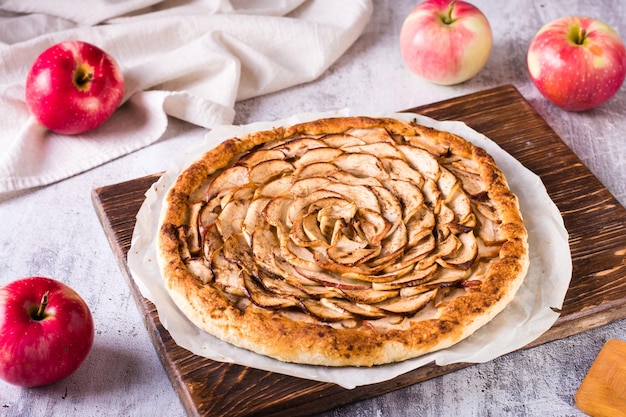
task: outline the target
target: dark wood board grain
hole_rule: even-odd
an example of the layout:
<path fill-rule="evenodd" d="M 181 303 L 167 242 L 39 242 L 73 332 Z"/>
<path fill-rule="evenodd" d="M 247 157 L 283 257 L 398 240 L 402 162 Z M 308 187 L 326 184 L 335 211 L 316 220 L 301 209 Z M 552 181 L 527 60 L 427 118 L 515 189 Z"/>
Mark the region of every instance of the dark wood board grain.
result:
<path fill-rule="evenodd" d="M 551 329 L 527 347 L 567 337 L 626 317 L 626 210 L 585 166 L 513 86 L 503 86 L 409 110 L 441 120 L 460 120 L 492 139 L 542 179 L 551 197 L 561 212 L 569 233 L 573 264 L 573 275 L 560 317 Z M 142 297 L 129 272 L 126 261 L 135 222 L 135 215 L 143 202 L 145 192 L 160 175 L 153 175 L 92 190 L 92 198 L 96 211 L 125 278 L 141 312 L 158 355 L 189 416 L 288 416 L 309 415 L 352 402 L 379 395 L 469 366 L 469 364 L 455 364 L 441 367 L 430 364 L 389 381 L 348 390 L 333 384 L 316 382 L 231 364 L 225 364 L 199 357 L 176 345 L 160 322 L 154 304 Z"/>

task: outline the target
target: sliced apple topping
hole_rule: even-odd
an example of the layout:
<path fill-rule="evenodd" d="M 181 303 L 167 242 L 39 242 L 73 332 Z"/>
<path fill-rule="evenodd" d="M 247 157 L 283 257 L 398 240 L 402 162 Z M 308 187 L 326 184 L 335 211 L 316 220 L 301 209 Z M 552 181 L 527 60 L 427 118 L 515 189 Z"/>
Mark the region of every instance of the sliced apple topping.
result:
<path fill-rule="evenodd" d="M 502 242 L 501 219 L 497 208 L 485 198 L 491 178 L 482 178 L 478 163 L 463 152 L 455 153 L 449 145 L 430 143 L 418 134 L 406 137 L 380 129 L 351 129 L 345 132 L 320 136 L 300 134 L 254 148 L 207 179 L 203 200 L 189 203 L 189 226 L 179 228 L 180 250 L 190 272 L 203 284 L 219 286 L 226 293 L 246 300 L 236 303 L 242 310 L 251 305 L 263 308 L 285 310 L 285 314 L 305 314 L 308 318 L 352 328 L 359 325 L 382 329 L 408 325 L 407 321 L 430 304 L 443 304 L 447 298 L 479 286 L 485 265 L 498 256 Z"/>

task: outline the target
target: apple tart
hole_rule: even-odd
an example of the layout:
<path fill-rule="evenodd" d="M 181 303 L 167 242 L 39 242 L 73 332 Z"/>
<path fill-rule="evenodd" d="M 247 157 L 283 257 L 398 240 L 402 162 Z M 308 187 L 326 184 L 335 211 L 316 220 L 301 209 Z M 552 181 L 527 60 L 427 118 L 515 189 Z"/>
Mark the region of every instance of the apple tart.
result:
<path fill-rule="evenodd" d="M 401 361 L 450 346 L 467 337 L 496 316 L 513 298 L 528 270 L 527 234 L 516 197 L 489 153 L 454 134 L 391 118 L 336 117 L 256 132 L 229 139 L 204 154 L 180 173 L 165 197 L 157 241 L 157 257 L 166 288 L 179 309 L 199 328 L 231 344 L 283 361 L 324 366 L 369 366 Z"/>

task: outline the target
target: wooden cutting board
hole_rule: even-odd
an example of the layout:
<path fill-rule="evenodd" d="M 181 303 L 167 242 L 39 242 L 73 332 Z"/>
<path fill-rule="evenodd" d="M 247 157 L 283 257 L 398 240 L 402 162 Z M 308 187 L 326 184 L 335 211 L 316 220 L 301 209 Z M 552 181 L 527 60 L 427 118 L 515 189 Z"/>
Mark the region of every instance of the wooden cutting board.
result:
<path fill-rule="evenodd" d="M 555 340 L 603 325 L 626 316 L 626 211 L 512 85 L 491 89 L 409 110 L 441 120 L 460 120 L 492 139 L 542 179 L 551 197 L 561 212 L 570 235 L 570 243 L 573 261 L 573 275 L 560 317 L 551 329 L 527 347 Z M 308 415 L 334 408 L 341 405 L 379 395 L 469 366 L 465 363 L 445 366 L 428 365 L 389 381 L 348 390 L 332 384 L 316 382 L 231 364 L 220 363 L 196 356 L 176 345 L 160 322 L 154 305 L 142 297 L 131 277 L 126 262 L 137 211 L 144 200 L 144 193 L 160 175 L 157 174 L 92 190 L 93 203 L 126 280 L 142 314 L 159 357 L 189 416 L 289 416 Z"/>

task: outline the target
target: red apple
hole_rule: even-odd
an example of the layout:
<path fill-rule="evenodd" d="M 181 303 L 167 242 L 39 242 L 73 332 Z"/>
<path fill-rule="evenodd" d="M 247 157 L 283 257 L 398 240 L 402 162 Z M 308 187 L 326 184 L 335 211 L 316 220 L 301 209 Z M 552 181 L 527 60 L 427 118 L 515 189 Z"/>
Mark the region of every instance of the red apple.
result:
<path fill-rule="evenodd" d="M 607 101 L 619 90 L 625 78 L 626 72 L 626 49 L 620 37 L 609 25 L 596 19 L 585 17 L 574 16 L 557 19 L 543 26 L 535 36 L 529 47 L 527 57 L 528 71 L 533 82 L 542 95 L 555 105 L 569 111 L 584 111 L 595 107 Z"/>
<path fill-rule="evenodd" d="M 91 44 L 80 41 L 64 41 L 49 48 L 40 54 L 30 69 L 26 82 L 26 104 L 37 121 L 52 131 L 63 134 L 77 134 L 92 130 L 107 120 L 114 112 L 122 100 L 124 89 L 123 75 L 116 61 L 103 50 Z"/>
<path fill-rule="evenodd" d="M 94 325 L 91 313 L 83 299 L 73 289 L 58 281 L 43 277 L 30 277 L 11 282 L 0 289 L 0 378 L 14 385 L 30 387 L 53 383 L 70 375 L 82 364 L 92 346 L 94 337 Z"/>
<path fill-rule="evenodd" d="M 449 85 L 460 83 L 473 77 L 484 67 L 490 55 L 492 46 L 492 33 L 490 25 L 484 14 L 472 4 L 463 1 L 441 0 L 427 0 L 414 8 L 404 21 L 400 35 L 400 49 L 406 66 L 414 73 L 424 79 L 436 84 Z"/>

